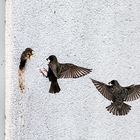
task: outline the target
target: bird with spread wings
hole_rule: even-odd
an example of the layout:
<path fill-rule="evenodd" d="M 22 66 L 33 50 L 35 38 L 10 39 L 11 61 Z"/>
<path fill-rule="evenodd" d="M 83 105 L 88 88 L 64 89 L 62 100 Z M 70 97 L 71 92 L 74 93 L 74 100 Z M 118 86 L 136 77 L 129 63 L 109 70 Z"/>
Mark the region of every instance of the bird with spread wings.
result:
<path fill-rule="evenodd" d="M 123 87 L 119 84 L 117 80 L 112 80 L 108 85 L 102 82 L 101 82 L 91 79 L 93 83 L 99 92 L 107 99 L 111 101 L 111 105 L 110 105 L 105 108 L 111 113 L 113 113 L 113 115 L 124 115 L 129 114 L 127 113 L 131 110 L 131 106 L 123 102 L 129 101 L 132 101 L 137 99 L 140 98 L 140 85 L 132 85 L 127 87 Z"/>
<path fill-rule="evenodd" d="M 56 93 L 61 91 L 59 90 L 61 90 L 59 85 L 57 81 L 57 79 L 62 78 L 78 78 L 86 75 L 92 71 L 92 69 L 89 69 L 85 68 L 69 63 L 59 63 L 56 57 L 57 56 L 52 55 L 48 57 L 47 60 L 51 60 L 50 61 L 48 65 L 48 70 L 44 69 L 45 73 L 46 71 L 47 73 L 46 75 L 41 69 L 40 71 L 43 75 L 44 76 L 50 80 L 51 84 L 49 91 L 51 93 Z"/>

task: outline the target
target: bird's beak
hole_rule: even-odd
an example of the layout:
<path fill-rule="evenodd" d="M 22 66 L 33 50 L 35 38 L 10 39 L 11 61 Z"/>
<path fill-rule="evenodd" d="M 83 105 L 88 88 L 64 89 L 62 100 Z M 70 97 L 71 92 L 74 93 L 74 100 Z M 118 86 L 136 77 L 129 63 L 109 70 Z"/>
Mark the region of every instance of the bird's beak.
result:
<path fill-rule="evenodd" d="M 110 85 L 111 83 L 112 82 L 107 83 Z"/>
<path fill-rule="evenodd" d="M 29 57 L 30 61 L 31 59 L 34 54 L 35 53 L 31 53 Z M 33 49 L 32 52 L 34 52 Z"/>
<path fill-rule="evenodd" d="M 45 59 L 48 61 L 49 59 L 50 58 Z"/>
<path fill-rule="evenodd" d="M 31 55 L 34 55 L 34 51 L 33 49 Z"/>
<path fill-rule="evenodd" d="M 32 59 L 32 55 L 30 55 L 29 57 L 30 61 Z"/>

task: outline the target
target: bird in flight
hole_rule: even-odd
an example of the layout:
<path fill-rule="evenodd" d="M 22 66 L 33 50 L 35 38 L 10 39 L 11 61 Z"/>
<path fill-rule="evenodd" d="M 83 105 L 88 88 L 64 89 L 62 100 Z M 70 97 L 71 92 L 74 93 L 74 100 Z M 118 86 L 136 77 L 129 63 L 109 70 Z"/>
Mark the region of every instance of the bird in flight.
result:
<path fill-rule="evenodd" d="M 51 83 L 49 91 L 51 93 L 57 93 L 61 91 L 59 90 L 61 90 L 59 85 L 57 81 L 57 79 L 62 78 L 78 78 L 83 76 L 86 75 L 92 71 L 92 69 L 89 69 L 85 68 L 69 63 L 59 63 L 56 56 L 54 55 L 49 56 L 46 60 L 50 60 L 49 64 L 48 65 L 48 70 L 44 69 L 45 73 L 46 71 L 47 73 L 46 75 L 41 69 L 40 71 L 43 75 L 44 76 L 49 79 L 49 80 Z"/>
<path fill-rule="evenodd" d="M 112 80 L 112 81 L 108 83 L 108 85 L 102 82 L 101 82 L 91 79 L 97 90 L 107 99 L 111 101 L 111 105 L 107 106 L 106 109 L 111 113 L 113 113 L 113 115 L 124 115 L 129 114 L 127 113 L 131 110 L 131 106 L 125 103 L 124 102 L 136 100 L 136 99 L 140 98 L 140 85 L 132 85 L 127 87 L 123 87 L 119 84 L 117 80 Z"/>

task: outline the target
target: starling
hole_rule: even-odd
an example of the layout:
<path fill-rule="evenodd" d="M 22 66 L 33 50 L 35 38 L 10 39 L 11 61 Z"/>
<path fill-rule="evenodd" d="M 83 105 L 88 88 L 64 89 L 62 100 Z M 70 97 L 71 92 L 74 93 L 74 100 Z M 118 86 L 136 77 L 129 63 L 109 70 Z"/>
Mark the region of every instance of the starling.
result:
<path fill-rule="evenodd" d="M 30 59 L 33 54 L 32 52 L 34 51 L 30 48 L 26 48 L 25 51 L 24 50 L 21 56 L 20 61 L 19 69 L 22 70 L 25 68 L 25 65 L 27 61 L 27 59 Z"/>
<path fill-rule="evenodd" d="M 18 73 L 19 75 L 19 87 L 21 92 L 23 93 L 23 92 L 25 88 L 25 83 L 24 85 L 25 78 L 24 73 L 25 75 L 24 70 L 25 72 L 25 66 L 28 58 L 29 60 L 33 54 L 32 52 L 34 51 L 30 48 L 26 48 L 24 52 L 23 50 L 23 53 L 21 55 L 19 67 Z"/>
<path fill-rule="evenodd" d="M 56 93 L 60 91 L 61 90 L 57 81 L 57 79 L 62 78 L 78 78 L 83 76 L 86 75 L 91 72 L 91 69 L 89 69 L 77 66 L 73 64 L 69 63 L 59 63 L 56 57 L 57 56 L 52 55 L 50 56 L 45 60 L 50 60 L 49 64 L 48 65 L 48 72 L 45 68 L 45 70 L 47 73 L 47 75 L 44 74 L 43 71 L 40 70 L 40 71 L 43 75 L 44 76 L 47 78 L 49 78 L 49 80 L 51 83 L 51 85 L 49 91 L 51 93 Z"/>
<path fill-rule="evenodd" d="M 140 98 L 140 85 L 132 85 L 127 87 L 123 87 L 119 84 L 117 80 L 113 80 L 107 84 L 91 79 L 93 83 L 99 92 L 107 99 L 111 101 L 111 105 L 107 106 L 106 109 L 111 113 L 113 113 L 113 115 L 124 115 L 129 114 L 127 113 L 131 110 L 131 106 L 127 104 L 123 103 L 126 101 L 132 101 L 137 99 Z"/>

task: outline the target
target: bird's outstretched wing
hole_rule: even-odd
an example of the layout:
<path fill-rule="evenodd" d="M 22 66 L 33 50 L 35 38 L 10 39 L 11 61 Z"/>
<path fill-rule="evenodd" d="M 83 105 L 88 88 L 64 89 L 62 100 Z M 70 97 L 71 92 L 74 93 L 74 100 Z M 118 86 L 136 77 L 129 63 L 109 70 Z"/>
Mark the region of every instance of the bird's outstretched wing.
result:
<path fill-rule="evenodd" d="M 91 79 L 93 83 L 99 92 L 107 99 L 111 101 L 113 98 L 111 92 L 111 86 L 109 86 L 104 83 Z"/>
<path fill-rule="evenodd" d="M 92 69 L 89 69 L 77 66 L 73 64 L 67 63 L 62 63 L 64 64 L 60 63 L 60 78 L 78 78 L 83 76 L 86 75 L 92 71 Z"/>
<path fill-rule="evenodd" d="M 140 85 L 130 85 L 132 86 L 125 87 L 128 91 L 128 95 L 126 99 L 126 101 L 132 101 L 137 99 L 140 98 Z"/>

